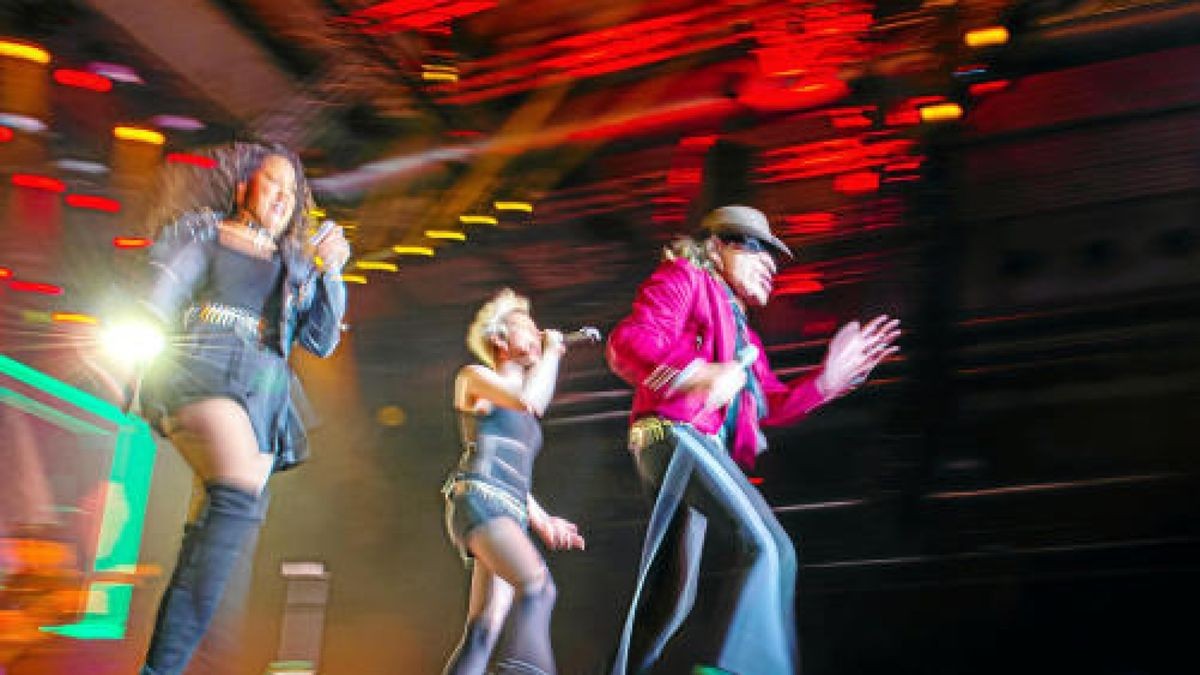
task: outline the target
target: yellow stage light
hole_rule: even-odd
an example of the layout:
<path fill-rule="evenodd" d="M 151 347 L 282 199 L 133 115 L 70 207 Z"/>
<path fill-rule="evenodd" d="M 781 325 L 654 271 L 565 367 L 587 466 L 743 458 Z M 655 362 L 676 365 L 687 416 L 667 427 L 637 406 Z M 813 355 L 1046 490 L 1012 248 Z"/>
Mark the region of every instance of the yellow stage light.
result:
<path fill-rule="evenodd" d="M 928 123 L 952 121 L 959 119 L 963 116 L 963 110 L 959 104 L 951 102 L 942 103 L 924 106 L 919 108 L 919 112 L 921 120 Z"/>
<path fill-rule="evenodd" d="M 967 32 L 964 37 L 964 41 L 969 47 L 976 48 L 999 46 L 1007 43 L 1009 39 L 1009 31 L 1002 26 L 992 26 L 973 30 Z"/>
<path fill-rule="evenodd" d="M 459 218 L 460 223 L 465 224 L 476 224 L 497 225 L 498 221 L 496 217 L 483 215 L 460 215 Z"/>
<path fill-rule="evenodd" d="M 425 230 L 424 235 L 429 238 L 443 240 L 466 241 L 466 234 L 463 232 L 448 230 Z"/>
<path fill-rule="evenodd" d="M 153 130 L 127 126 L 116 126 L 113 131 L 113 135 L 117 139 L 156 145 L 163 145 L 165 141 L 165 136 L 161 133 Z"/>
<path fill-rule="evenodd" d="M 434 256 L 434 248 L 427 246 L 405 245 L 396 245 L 391 248 L 393 252 L 400 255 L 411 255 Z"/>
<path fill-rule="evenodd" d="M 51 58 L 49 52 L 35 45 L 4 40 L 0 40 L 0 56 L 14 58 L 29 61 L 40 64 L 48 64 Z"/>

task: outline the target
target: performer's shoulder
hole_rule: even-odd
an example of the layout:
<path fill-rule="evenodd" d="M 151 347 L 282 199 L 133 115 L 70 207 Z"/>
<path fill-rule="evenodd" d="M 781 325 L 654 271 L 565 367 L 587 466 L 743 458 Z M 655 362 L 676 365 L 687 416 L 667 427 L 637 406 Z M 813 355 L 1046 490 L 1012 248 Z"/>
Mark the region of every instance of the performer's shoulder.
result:
<path fill-rule="evenodd" d="M 214 211 L 208 208 L 185 212 L 163 228 L 158 237 L 158 242 L 169 245 L 173 244 L 177 245 L 194 241 L 205 242 L 214 241 L 217 237 L 221 220 L 221 216 Z"/>

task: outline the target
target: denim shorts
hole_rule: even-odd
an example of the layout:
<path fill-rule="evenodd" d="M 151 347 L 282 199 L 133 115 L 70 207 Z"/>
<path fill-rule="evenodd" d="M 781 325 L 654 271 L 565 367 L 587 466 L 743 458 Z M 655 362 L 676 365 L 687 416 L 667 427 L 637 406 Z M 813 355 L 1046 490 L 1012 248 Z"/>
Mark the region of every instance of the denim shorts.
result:
<path fill-rule="evenodd" d="M 466 539 L 473 529 L 496 518 L 507 517 L 512 518 L 524 529 L 528 530 L 528 514 L 527 505 L 507 491 L 483 481 L 451 476 L 442 491 L 446 499 L 445 521 L 448 535 L 465 562 L 469 563 L 472 557 L 466 545 Z"/>

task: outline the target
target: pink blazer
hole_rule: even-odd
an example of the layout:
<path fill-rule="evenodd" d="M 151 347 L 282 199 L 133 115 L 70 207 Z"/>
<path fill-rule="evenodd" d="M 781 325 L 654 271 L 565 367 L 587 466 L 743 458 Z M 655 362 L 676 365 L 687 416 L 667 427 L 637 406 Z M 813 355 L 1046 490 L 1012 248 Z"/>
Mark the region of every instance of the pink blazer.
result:
<path fill-rule="evenodd" d="M 608 362 L 616 373 L 635 388 L 631 420 L 653 415 L 692 424 L 703 433 L 716 434 L 725 419 L 726 408 L 703 412 L 703 397 L 678 390 L 691 363 L 736 361 L 736 323 L 727 292 L 715 276 L 682 258 L 662 263 L 638 290 L 631 314 L 624 318 L 611 333 L 607 345 Z M 761 423 L 774 426 L 797 422 L 824 402 L 812 375 L 784 384 L 771 370 L 760 337 L 751 329 L 747 338 L 761 350 L 752 368 L 760 382 L 769 408 Z M 728 446 L 732 458 L 745 469 L 752 469 L 757 453 L 757 404 L 748 390 L 742 390 L 734 437 Z"/>

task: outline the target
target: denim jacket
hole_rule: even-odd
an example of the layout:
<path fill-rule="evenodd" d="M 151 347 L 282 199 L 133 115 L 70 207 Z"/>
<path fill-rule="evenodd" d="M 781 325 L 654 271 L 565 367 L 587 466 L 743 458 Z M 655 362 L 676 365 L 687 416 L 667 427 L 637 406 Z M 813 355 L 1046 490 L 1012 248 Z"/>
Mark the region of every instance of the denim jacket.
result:
<path fill-rule="evenodd" d="M 190 305 L 204 299 L 194 297 L 205 283 L 218 237 L 222 216 L 210 209 L 186 214 L 163 230 L 150 252 L 150 274 L 141 303 L 143 308 L 170 332 L 184 330 L 183 315 Z M 329 356 L 338 345 L 346 306 L 346 289 L 339 276 L 318 271 L 311 260 L 288 238 L 280 243 L 284 276 L 278 328 L 269 334 L 278 335 L 278 348 L 285 362 L 296 342 L 309 351 L 321 357 Z M 284 470 L 304 461 L 308 455 L 304 418 L 312 416 L 302 389 L 293 374 L 290 385 L 291 403 L 284 413 L 287 417 L 281 446 L 277 455 L 276 470 Z"/>
<path fill-rule="evenodd" d="M 310 259 L 288 239 L 280 243 L 285 275 L 278 330 L 279 348 L 285 358 L 290 355 L 293 344 L 297 341 L 307 350 L 321 357 L 329 356 L 338 345 L 346 306 L 346 290 L 343 282 L 334 275 L 318 272 Z M 222 216 L 210 210 L 188 213 L 163 230 L 150 253 L 151 276 L 143 304 L 164 326 L 178 327 L 182 313 L 192 301 L 197 288 L 202 284 L 208 271 L 210 247 L 217 241 Z"/>

